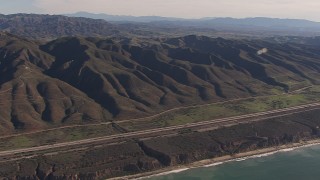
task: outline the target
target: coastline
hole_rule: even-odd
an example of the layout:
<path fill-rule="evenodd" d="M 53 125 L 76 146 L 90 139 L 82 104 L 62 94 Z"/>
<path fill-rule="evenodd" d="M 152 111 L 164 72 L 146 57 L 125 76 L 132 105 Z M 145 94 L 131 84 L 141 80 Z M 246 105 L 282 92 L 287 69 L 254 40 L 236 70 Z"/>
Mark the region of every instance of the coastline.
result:
<path fill-rule="evenodd" d="M 189 164 L 169 167 L 149 172 L 142 173 L 138 174 L 119 177 L 111 178 L 111 180 L 116 180 L 139 179 L 144 179 L 152 177 L 165 175 L 169 174 L 182 172 L 193 168 L 210 167 L 220 165 L 224 163 L 236 161 L 241 161 L 249 159 L 263 157 L 272 155 L 281 152 L 285 152 L 292 151 L 297 149 L 302 148 L 313 146 L 320 145 L 320 139 L 313 139 L 315 140 L 302 141 L 298 143 L 294 143 L 271 147 L 240 153 L 233 155 L 229 155 L 198 161 Z"/>

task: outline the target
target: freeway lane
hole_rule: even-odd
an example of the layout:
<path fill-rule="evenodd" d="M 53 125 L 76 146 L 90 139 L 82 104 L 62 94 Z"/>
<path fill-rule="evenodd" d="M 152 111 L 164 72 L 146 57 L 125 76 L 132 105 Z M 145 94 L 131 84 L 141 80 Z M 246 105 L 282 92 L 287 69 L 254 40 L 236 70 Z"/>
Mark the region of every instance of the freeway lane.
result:
<path fill-rule="evenodd" d="M 320 103 L 314 103 L 310 104 L 304 105 L 294 107 L 264 112 L 250 114 L 231 117 L 225 118 L 215 119 L 213 120 L 194 123 L 189 123 L 184 125 L 180 125 L 162 128 L 151 129 L 147 130 L 131 132 L 113 135 L 101 137 L 87 139 L 75 141 L 71 142 L 59 143 L 48 145 L 39 146 L 35 147 L 18 149 L 14 150 L 0 151 L 0 156 L 8 156 L 17 154 L 22 153 L 27 153 L 66 147 L 79 145 L 83 145 L 111 140 L 115 140 L 127 138 L 128 139 L 133 138 L 150 137 L 155 135 L 155 133 L 169 133 L 176 132 L 180 130 L 198 127 L 218 126 L 222 123 L 231 124 L 254 121 L 263 120 L 274 117 L 285 116 L 289 114 L 297 113 L 307 111 L 311 109 L 320 108 Z"/>
<path fill-rule="evenodd" d="M 219 104 L 229 103 L 244 100 L 255 98 L 259 99 L 262 98 L 278 96 L 279 95 L 263 95 L 265 96 L 250 97 L 240 98 L 223 101 L 216 102 L 212 103 L 196 105 L 185 106 L 173 108 L 150 116 L 139 118 L 130 119 L 118 120 L 116 122 L 117 124 L 122 123 L 137 121 L 143 121 L 147 119 L 151 119 L 173 111 L 191 108 L 196 108 L 209 106 Z M 29 135 L 44 132 L 59 130 L 64 129 L 80 127 L 98 126 L 103 125 L 108 125 L 112 124 L 111 120 L 110 122 L 106 122 L 87 124 L 83 124 L 71 125 L 53 128 L 35 131 L 23 133 L 0 136 L 0 140 L 1 139 L 12 137 L 15 137 L 23 135 Z M 287 94 L 291 94 L 302 91 L 309 88 L 314 87 L 312 86 L 307 86 L 287 93 L 283 93 L 284 95 Z M 83 99 L 80 97 L 78 97 L 78 99 Z M 0 94 L 1 96 L 1 91 Z"/>

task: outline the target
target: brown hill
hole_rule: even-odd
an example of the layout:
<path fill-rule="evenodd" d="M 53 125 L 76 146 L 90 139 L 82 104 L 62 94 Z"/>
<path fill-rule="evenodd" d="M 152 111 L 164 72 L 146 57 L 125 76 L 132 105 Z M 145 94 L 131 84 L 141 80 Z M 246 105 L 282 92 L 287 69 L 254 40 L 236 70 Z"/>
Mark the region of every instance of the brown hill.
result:
<path fill-rule="evenodd" d="M 269 94 L 275 91 L 289 91 L 319 82 L 320 63 L 319 58 L 320 52 L 317 46 L 298 44 L 276 44 L 265 41 L 227 40 L 220 38 L 215 39 L 206 37 L 195 36 L 167 39 L 119 39 L 80 38 L 72 37 L 62 38 L 43 44 L 3 33 L 0 37 L 0 104 L 1 127 L 2 132 L 9 133 L 22 130 L 26 131 L 70 124 L 88 123 L 106 121 L 113 119 L 134 118 L 154 114 L 169 108 L 187 105 L 207 103 L 226 99 Z M 256 53 L 263 48 L 268 48 L 268 52 L 260 55 Z"/>
<path fill-rule="evenodd" d="M 1 124 L 0 128 L 2 133 L 11 133 L 16 131 L 25 130 L 43 129 L 49 127 L 60 126 L 61 124 L 93 122 L 97 121 L 100 122 L 111 118 L 110 114 L 81 91 L 58 79 L 53 78 L 43 73 L 55 61 L 53 57 L 48 54 L 44 53 L 39 49 L 39 45 L 30 41 L 2 34 L 0 37 L 0 70 L 1 76 L 0 81 L 1 85 L 0 92 L 0 110 Z"/>
<path fill-rule="evenodd" d="M 115 25 L 109 23 L 103 20 L 98 20 L 86 18 L 81 18 L 69 17 L 58 15 L 48 15 L 26 14 L 14 14 L 10 15 L 0 15 L 0 30 L 8 32 L 24 37 L 39 39 L 51 39 L 59 37 L 70 36 L 107 36 L 119 34 L 119 28 Z"/>

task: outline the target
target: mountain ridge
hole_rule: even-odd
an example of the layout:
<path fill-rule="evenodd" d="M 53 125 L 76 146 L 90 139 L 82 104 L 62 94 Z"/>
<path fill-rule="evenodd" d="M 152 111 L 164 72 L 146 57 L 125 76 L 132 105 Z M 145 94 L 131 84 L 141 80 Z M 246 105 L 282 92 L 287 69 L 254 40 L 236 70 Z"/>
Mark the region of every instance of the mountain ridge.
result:
<path fill-rule="evenodd" d="M 157 37 L 162 38 L 184 36 L 192 34 L 210 36 L 210 37 L 241 38 L 245 37 L 256 38 L 279 36 L 320 36 L 320 23 L 302 20 L 290 20 L 261 18 L 241 19 L 223 18 L 196 20 L 188 20 L 172 19 L 168 20 L 159 18 L 155 21 L 145 22 L 115 21 L 110 22 L 100 19 L 95 19 L 80 17 L 70 17 L 58 15 L 24 14 L 14 14 L 10 15 L 0 15 L 0 31 L 5 31 L 23 37 L 47 41 L 62 37 L 74 36 L 91 37 L 121 37 L 153 38 Z"/>
<path fill-rule="evenodd" d="M 130 21 L 131 18 L 131 22 L 142 22 L 163 21 L 179 21 L 177 20 L 184 21 L 197 21 L 220 20 L 225 20 L 223 19 L 230 20 L 244 20 L 244 21 L 257 19 L 255 20 L 271 20 L 275 21 L 279 20 L 286 21 L 296 21 L 314 23 L 320 24 L 320 22 L 304 19 L 286 18 L 282 18 L 262 17 L 247 17 L 243 18 L 225 17 L 213 17 L 193 18 L 184 18 L 174 17 L 154 16 L 140 16 L 120 15 L 113 15 L 102 13 L 91 13 L 83 11 L 80 12 L 79 12 L 68 14 L 63 14 L 63 15 L 71 17 L 85 17 L 95 19 L 103 19 L 107 21 Z M 141 19 L 140 21 L 138 20 Z"/>
<path fill-rule="evenodd" d="M 195 26 L 205 28 L 211 28 L 225 30 L 232 30 L 232 27 L 235 27 L 239 29 L 242 27 L 248 30 L 256 28 L 267 28 L 270 32 L 271 30 L 278 31 L 288 31 L 292 28 L 297 28 L 296 32 L 297 31 L 305 31 L 320 32 L 320 22 L 317 22 L 309 20 L 301 19 L 279 18 L 257 17 L 238 18 L 224 17 L 208 17 L 196 19 L 178 18 L 171 17 L 151 16 L 122 16 L 103 14 L 97 14 L 85 12 L 80 12 L 72 14 L 68 14 L 65 16 L 76 17 L 84 17 L 96 19 L 103 19 L 107 21 L 120 22 L 148 23 L 155 24 L 164 24 L 184 26 Z"/>
<path fill-rule="evenodd" d="M 187 19 L 170 17 L 152 16 L 133 16 L 117 15 L 113 15 L 101 13 L 90 13 L 86 12 L 82 11 L 84 12 L 79 12 L 68 14 L 63 14 L 63 15 L 71 17 L 85 17 L 95 19 L 102 19 L 108 21 L 116 21 L 135 22 L 145 22 L 160 21 L 169 20 L 167 21 L 181 20 L 185 20 Z"/>
<path fill-rule="evenodd" d="M 0 60 L 0 99 L 4 108 L 1 108 L 1 128 L 5 134 L 15 132 L 36 130 L 71 124 L 81 124 L 113 121 L 111 120 L 138 118 L 154 114 L 172 108 L 188 105 L 209 103 L 238 98 L 270 94 L 272 92 L 285 92 L 301 88 L 311 84 L 319 84 L 318 76 L 320 71 L 320 62 L 316 59 L 319 55 L 319 46 L 311 44 L 280 44 L 259 40 L 231 40 L 194 35 L 174 38 L 148 40 L 144 39 L 130 39 L 86 37 L 64 37 L 45 43 L 26 39 L 5 33 L 1 33 Z M 268 53 L 260 55 L 256 52 L 267 47 Z"/>
<path fill-rule="evenodd" d="M 74 17 L 72 18 L 60 15 L 53 15 L 31 14 L 14 14 L 10 15 L 0 15 L 0 30 L 4 31 L 21 36 L 36 39 L 53 39 L 58 37 L 69 36 L 108 36 L 118 34 L 117 26 L 109 23 L 103 20 L 98 20 L 86 18 L 78 17 Z"/>

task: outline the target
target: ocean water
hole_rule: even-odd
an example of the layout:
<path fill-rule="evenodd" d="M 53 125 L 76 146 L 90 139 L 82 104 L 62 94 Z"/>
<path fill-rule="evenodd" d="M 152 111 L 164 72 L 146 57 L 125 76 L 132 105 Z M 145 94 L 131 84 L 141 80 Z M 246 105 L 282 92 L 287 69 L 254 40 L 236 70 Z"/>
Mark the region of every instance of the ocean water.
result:
<path fill-rule="evenodd" d="M 314 145 L 316 146 L 305 147 L 292 150 L 285 150 L 266 156 L 266 155 L 253 158 L 241 159 L 211 166 L 184 170 L 180 172 L 172 173 L 166 175 L 150 177 L 149 180 L 320 180 L 320 145 Z"/>

